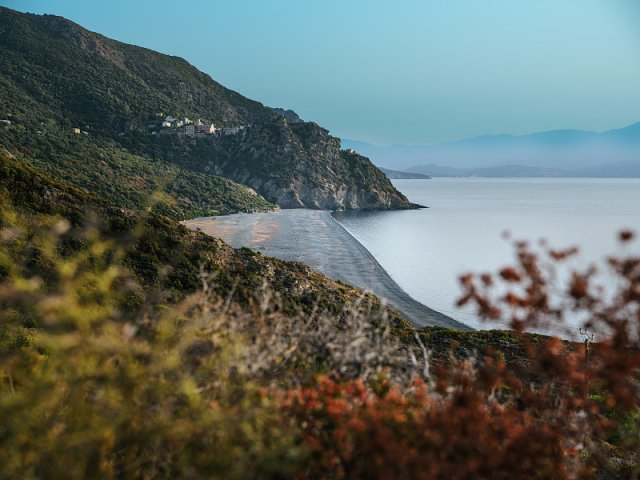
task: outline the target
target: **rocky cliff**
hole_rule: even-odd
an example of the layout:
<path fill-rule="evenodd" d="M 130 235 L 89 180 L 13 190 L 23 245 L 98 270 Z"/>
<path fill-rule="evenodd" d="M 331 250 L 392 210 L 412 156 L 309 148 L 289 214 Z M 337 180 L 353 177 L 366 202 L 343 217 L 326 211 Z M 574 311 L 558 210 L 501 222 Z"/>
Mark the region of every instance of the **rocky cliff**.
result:
<path fill-rule="evenodd" d="M 226 88 L 182 59 L 121 43 L 85 29 L 61 17 L 24 14 L 0 7 L 0 65 L 2 88 L 0 92 L 0 118 L 11 122 L 7 128 L 0 128 L 0 143 L 9 151 L 22 153 L 49 173 L 105 196 L 111 201 L 136 207 L 144 203 L 143 199 L 129 200 L 137 195 L 135 184 L 174 185 L 173 177 L 192 178 L 189 172 L 210 176 L 219 175 L 250 187 L 271 201 L 285 208 L 372 209 L 413 208 L 406 198 L 396 190 L 386 177 L 364 157 L 340 151 L 340 141 L 316 124 L 302 121 L 294 112 L 269 108 Z M 207 180 L 182 182 L 180 191 L 159 192 L 168 195 L 169 210 L 186 214 L 228 211 L 223 189 L 207 190 Z M 170 128 L 156 127 L 166 117 L 175 119 L 202 119 L 205 123 L 238 131 L 215 139 L 210 135 L 190 135 L 176 122 Z M 256 201 L 250 190 L 235 189 L 241 210 L 261 209 L 266 202 Z M 113 177 L 106 183 L 91 172 L 111 163 L 129 174 Z M 84 150 L 78 155 L 68 147 L 77 144 Z M 85 134 L 81 143 L 73 134 Z M 158 172 L 172 171 L 170 178 Z M 204 201 L 207 196 L 216 197 L 213 201 Z M 114 162 L 111 152 L 119 152 Z M 217 186 L 228 185 L 216 179 Z"/>
<path fill-rule="evenodd" d="M 138 136 L 131 136 L 129 148 L 144 151 L 152 148 L 158 155 L 166 157 L 177 151 L 172 159 L 186 168 L 222 176 L 252 188 L 268 200 L 284 208 L 311 208 L 336 210 L 355 209 L 401 209 L 414 207 L 368 159 L 351 151 L 341 150 L 340 140 L 316 124 L 309 122 L 290 123 L 287 119 L 281 117 L 273 121 L 248 127 L 233 135 L 208 138 L 173 138 L 161 139 L 152 145 L 136 143 L 145 139 Z"/>
<path fill-rule="evenodd" d="M 355 153 L 340 150 L 340 139 L 329 135 L 328 131 L 312 123 L 290 123 L 284 117 L 277 123 L 252 127 L 244 130 L 241 135 L 221 139 L 219 155 L 212 157 L 209 165 L 215 173 L 252 187 L 266 198 L 286 208 L 298 208 L 303 207 L 339 210 L 346 209 L 383 209 L 408 208 L 412 206 L 407 200 L 368 159 Z"/>

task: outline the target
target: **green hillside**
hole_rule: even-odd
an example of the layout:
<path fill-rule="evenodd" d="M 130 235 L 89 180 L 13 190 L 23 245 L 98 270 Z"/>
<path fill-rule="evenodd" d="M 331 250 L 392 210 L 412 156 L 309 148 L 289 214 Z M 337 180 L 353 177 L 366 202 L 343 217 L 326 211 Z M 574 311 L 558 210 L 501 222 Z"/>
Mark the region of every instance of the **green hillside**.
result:
<path fill-rule="evenodd" d="M 0 199 L 2 208 L 15 208 L 22 223 L 38 225 L 40 216 L 55 216 L 69 220 L 73 227 L 63 239 L 62 253 L 70 254 L 86 245 L 83 231 L 88 226 L 96 228 L 102 238 L 114 243 L 114 248 L 123 251 L 122 262 L 145 288 L 162 292 L 162 302 L 174 303 L 201 286 L 200 273 L 202 269 L 215 278 L 221 296 L 231 295 L 233 303 L 245 307 L 258 302 L 265 283 L 280 296 L 285 313 L 292 315 L 302 311 L 310 312 L 315 308 L 340 316 L 348 313 L 349 308 L 358 304 L 363 294 L 358 290 L 327 278 L 302 264 L 282 261 L 262 256 L 248 249 L 236 250 L 219 240 L 200 233 L 191 232 L 176 222 L 154 213 L 145 214 L 115 206 L 88 192 L 65 182 L 51 178 L 5 152 L 0 151 Z M 407 324 L 396 313 L 382 307 L 378 299 L 368 294 L 362 307 L 377 312 L 388 311 L 399 326 Z M 49 279 L 48 265 L 36 262 L 30 264 L 36 274 Z M 0 227 L 6 227 L 4 219 Z"/>
<path fill-rule="evenodd" d="M 23 133 L 20 129 L 10 127 L 0 128 L 0 137 L 4 136 L 4 147 L 31 163 L 41 171 L 83 187 L 119 206 L 138 210 L 146 207 L 154 195 L 158 196 L 153 204 L 154 211 L 176 219 L 243 212 L 264 211 L 274 209 L 275 205 L 267 201 L 253 190 L 228 179 L 183 168 L 165 160 L 133 154 L 109 139 L 96 139 L 66 131 L 54 127 L 46 133 L 33 136 Z"/>
<path fill-rule="evenodd" d="M 182 59 L 161 54 L 142 48 L 124 44 L 91 32 L 61 17 L 23 14 L 2 7 L 0 11 L 0 22 L 2 26 L 0 68 L 3 73 L 2 106 L 7 109 L 3 114 L 13 113 L 17 121 L 28 127 L 40 129 L 40 122 L 54 121 L 64 128 L 89 126 L 91 130 L 104 136 L 111 136 L 123 132 L 125 123 L 130 122 L 139 127 L 146 126 L 148 116 L 160 112 L 180 116 L 202 117 L 222 125 L 257 123 L 274 116 L 270 110 L 223 87 Z"/>
<path fill-rule="evenodd" d="M 0 121 L 0 143 L 13 153 L 19 153 L 42 169 L 99 194 L 119 205 L 138 208 L 144 206 L 150 192 L 161 191 L 168 196 L 158 210 L 175 218 L 243 211 L 257 211 L 272 208 L 264 199 L 282 206 L 338 209 L 363 208 L 384 209 L 413 207 L 365 157 L 346 158 L 340 150 L 340 141 L 314 123 L 290 123 L 275 111 L 226 88 L 181 59 L 115 41 L 91 32 L 61 17 L 24 14 L 0 7 Z M 185 134 L 184 119 L 221 128 L 237 128 L 228 136 Z M 264 197 L 218 178 L 216 174 L 250 187 Z M 161 126 L 166 117 L 174 120 L 170 128 Z"/>

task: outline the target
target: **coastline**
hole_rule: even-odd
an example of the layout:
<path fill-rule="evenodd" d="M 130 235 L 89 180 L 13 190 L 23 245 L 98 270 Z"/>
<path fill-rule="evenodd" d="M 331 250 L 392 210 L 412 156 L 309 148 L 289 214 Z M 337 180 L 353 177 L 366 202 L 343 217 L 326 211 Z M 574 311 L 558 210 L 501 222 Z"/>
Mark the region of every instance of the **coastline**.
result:
<path fill-rule="evenodd" d="M 180 222 L 188 228 L 221 238 L 235 248 L 246 247 L 254 249 L 265 255 L 289 261 L 299 261 L 330 277 L 366 291 L 372 292 L 398 311 L 415 326 L 440 326 L 462 330 L 473 330 L 471 327 L 424 305 L 411 297 L 397 284 L 369 251 L 341 224 L 326 210 L 286 209 L 274 212 L 250 214 L 238 214 L 215 217 L 202 217 Z"/>

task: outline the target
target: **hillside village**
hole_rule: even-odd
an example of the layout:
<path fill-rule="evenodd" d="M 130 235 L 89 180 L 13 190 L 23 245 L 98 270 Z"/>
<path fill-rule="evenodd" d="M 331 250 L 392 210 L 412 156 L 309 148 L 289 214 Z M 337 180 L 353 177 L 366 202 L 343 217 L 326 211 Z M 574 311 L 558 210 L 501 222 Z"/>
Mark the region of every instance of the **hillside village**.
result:
<path fill-rule="evenodd" d="M 189 136 L 206 135 L 210 135 L 218 137 L 237 134 L 251 125 L 219 128 L 213 124 L 201 119 L 192 120 L 187 117 L 179 118 L 159 112 L 147 123 L 147 128 L 152 135 L 165 134 L 183 134 Z"/>
<path fill-rule="evenodd" d="M 194 121 L 187 117 L 179 118 L 159 112 L 146 125 L 147 130 L 153 135 L 174 134 L 192 136 L 206 136 L 220 137 L 238 134 L 252 125 L 218 128 L 214 124 L 198 119 Z M 126 121 L 120 136 L 135 129 L 133 122 Z M 89 126 L 87 125 L 84 130 L 78 127 L 71 128 L 71 131 L 76 134 L 88 135 Z M 0 120 L 0 123 L 8 129 L 12 124 L 10 120 Z"/>
<path fill-rule="evenodd" d="M 238 125 L 231 127 L 216 127 L 214 124 L 200 118 L 193 120 L 186 117 L 175 116 L 171 114 L 167 115 L 163 112 L 159 112 L 155 114 L 150 115 L 145 126 L 143 123 L 142 131 L 146 130 L 152 135 L 163 135 L 170 134 L 174 135 L 222 137 L 231 135 L 235 135 L 253 126 L 252 124 L 242 125 Z M 271 108 L 272 112 L 276 113 L 278 117 L 290 124 L 305 123 L 296 113 L 291 110 L 286 110 L 279 108 Z M 125 121 L 119 134 L 121 136 L 135 130 L 140 130 L 140 124 L 135 121 L 130 119 Z M 71 128 L 71 132 L 76 134 L 89 135 L 90 126 L 87 125 L 82 128 L 75 126 Z M 8 129 L 13 126 L 11 120 L 8 119 L 4 120 L 0 120 L 0 125 Z M 42 126 L 45 125 L 43 121 Z M 43 132 L 38 131 L 39 134 Z"/>

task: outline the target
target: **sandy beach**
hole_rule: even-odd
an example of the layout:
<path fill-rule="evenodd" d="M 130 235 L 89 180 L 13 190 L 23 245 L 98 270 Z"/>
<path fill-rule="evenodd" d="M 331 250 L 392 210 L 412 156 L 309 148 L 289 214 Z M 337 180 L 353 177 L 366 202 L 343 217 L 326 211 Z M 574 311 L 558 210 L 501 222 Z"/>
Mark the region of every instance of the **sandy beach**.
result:
<path fill-rule="evenodd" d="M 430 308 L 415 300 L 400 288 L 364 246 L 345 230 L 327 211 L 296 209 L 266 213 L 240 214 L 216 217 L 204 217 L 182 222 L 185 226 L 220 238 L 236 248 L 249 247 L 263 254 L 285 260 L 303 262 L 329 277 L 376 294 L 416 326 L 435 325 L 467 330 L 472 328 Z"/>

